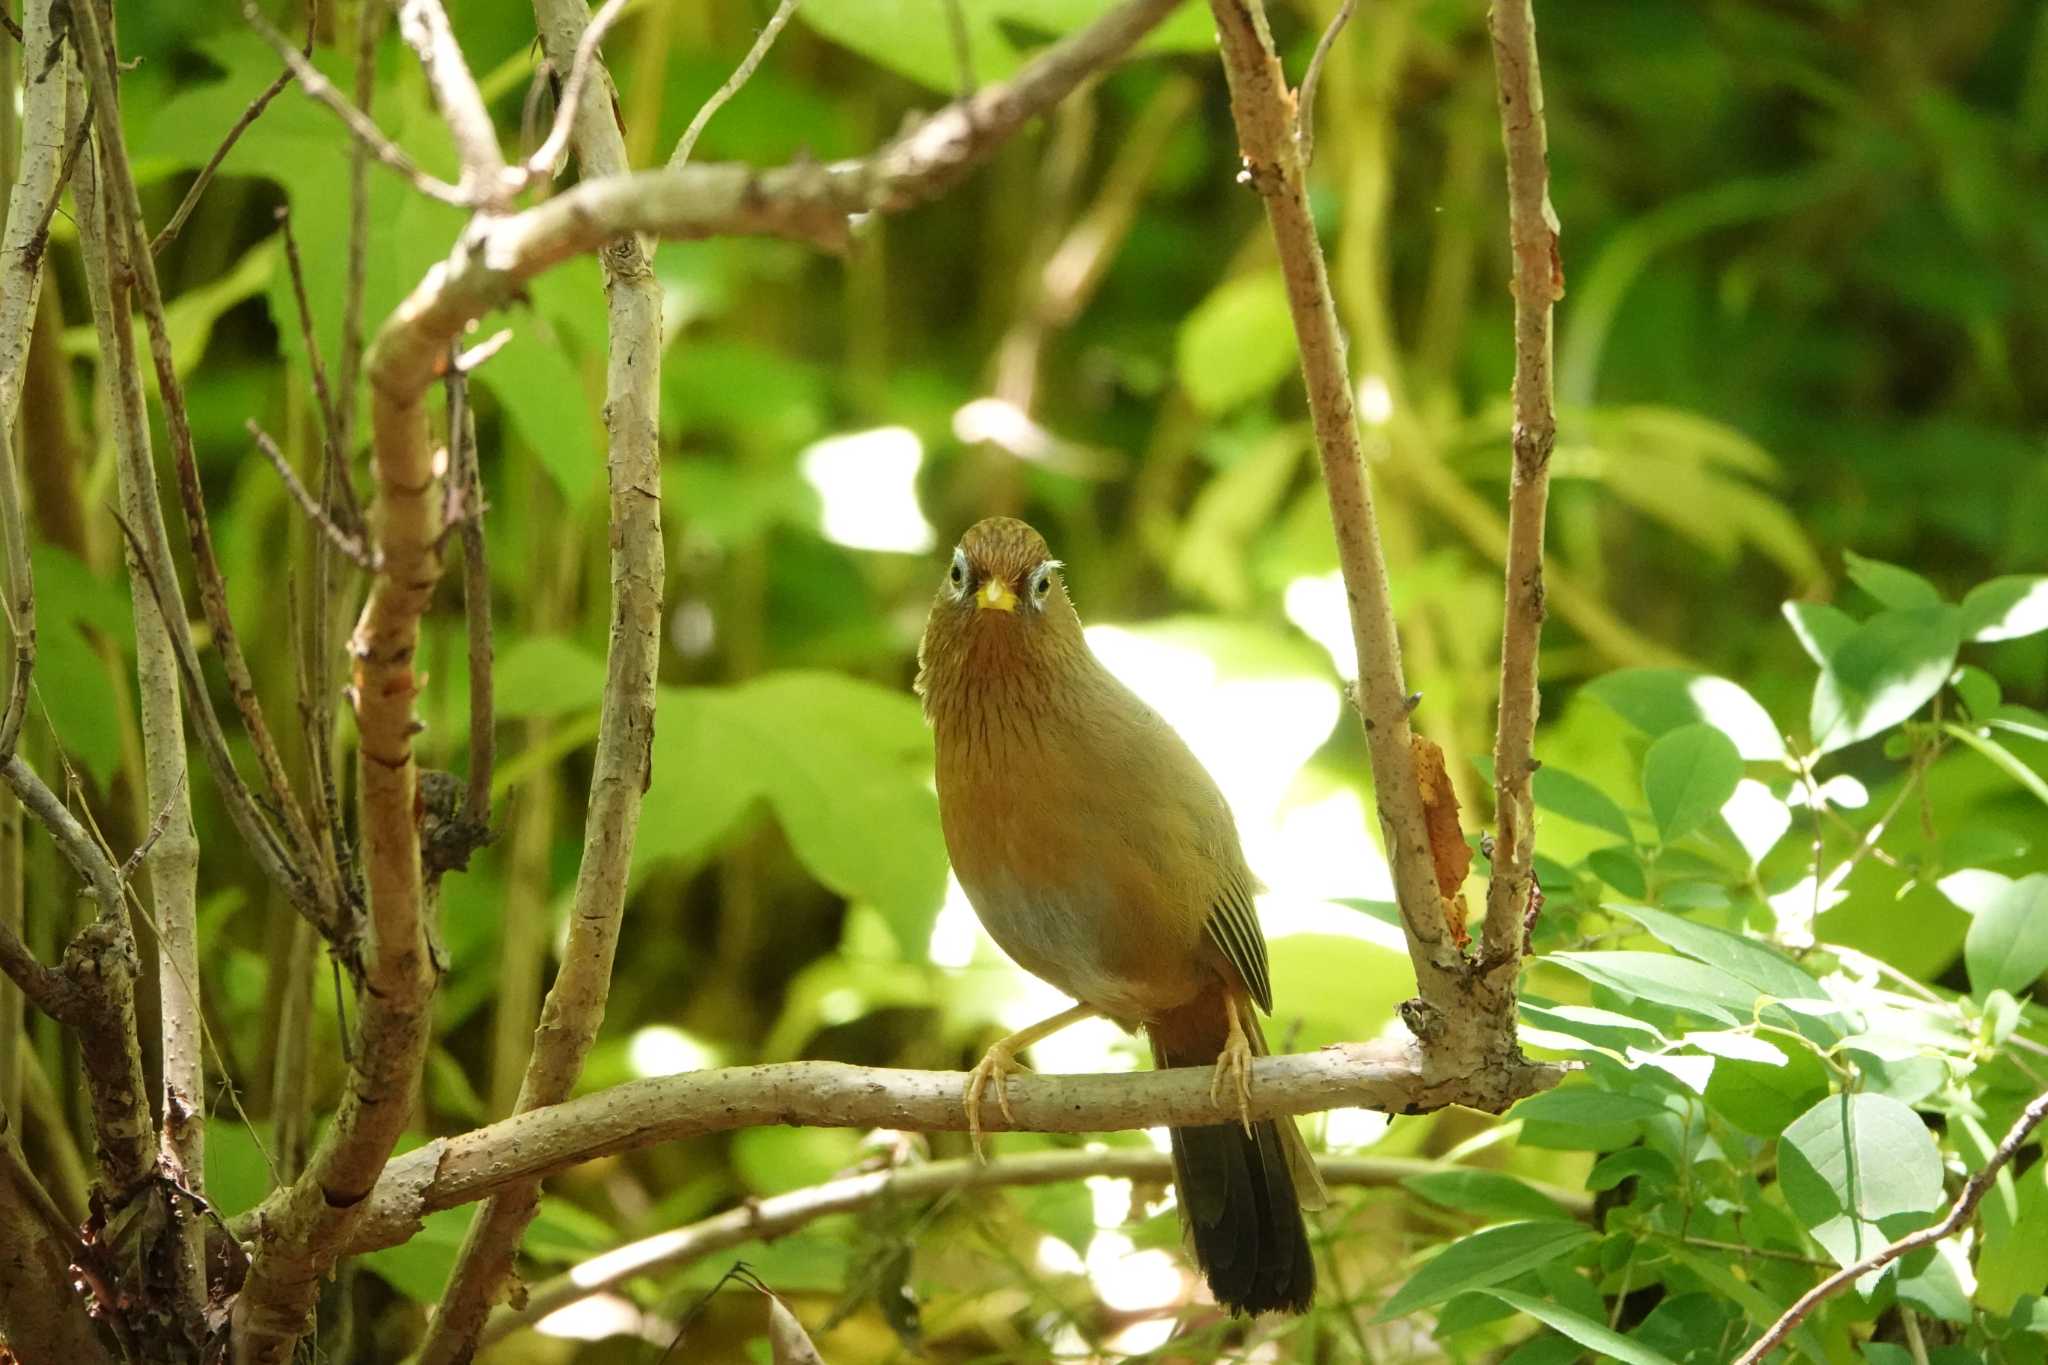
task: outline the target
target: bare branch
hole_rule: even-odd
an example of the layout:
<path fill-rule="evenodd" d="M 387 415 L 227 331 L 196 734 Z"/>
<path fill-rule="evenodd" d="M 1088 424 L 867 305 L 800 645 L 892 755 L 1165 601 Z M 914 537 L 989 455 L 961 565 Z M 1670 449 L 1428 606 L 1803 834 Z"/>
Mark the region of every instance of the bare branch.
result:
<path fill-rule="evenodd" d="M 687 164 L 699 137 L 713 115 L 736 95 L 752 76 L 797 8 L 801 0 L 782 0 L 738 67 L 699 109 L 681 137 L 668 162 L 669 169 L 678 169 Z"/>
<path fill-rule="evenodd" d="M 1836 1271 L 1799 1298 L 1752 1346 L 1736 1359 L 1735 1365 L 1759 1365 L 1816 1307 L 1864 1277 L 1920 1249 L 1932 1245 L 1952 1235 L 1972 1219 L 1984 1195 L 2032 1132 L 2048 1117 L 2048 1092 L 2033 1098 L 1992 1153 L 1984 1167 L 1971 1176 L 1946 1215 L 1931 1226 L 1907 1234 L 1860 1261 Z"/>
<path fill-rule="evenodd" d="M 333 442 L 340 471 L 340 483 L 354 511 L 355 493 L 349 463 L 353 455 L 358 383 L 360 379 L 364 342 L 362 311 L 366 291 L 369 224 L 369 145 L 359 140 L 352 147 L 350 167 L 350 211 L 346 287 L 344 292 L 340 348 L 337 364 L 338 393 L 336 434 Z M 357 9 L 357 43 L 354 102 L 367 116 L 374 103 L 377 43 L 384 6 L 366 3 Z M 332 729 L 330 704 L 328 731 Z"/>
<path fill-rule="evenodd" d="M 66 58 L 63 33 L 52 27 L 51 8 L 61 0 L 28 0 L 23 9 L 27 30 L 21 54 L 26 88 L 23 100 L 20 174 L 10 193 L 5 233 L 0 238 L 0 338 L 0 422 L 12 425 L 18 412 L 30 337 L 42 287 L 42 259 L 48 224 L 60 200 L 65 180 L 62 150 L 74 146 L 66 111 L 72 63 Z"/>
<path fill-rule="evenodd" d="M 469 762 L 463 822 L 477 841 L 489 838 L 495 746 L 491 589 L 484 524 L 484 496 L 473 409 L 467 399 L 467 368 L 459 356 L 452 368 L 448 386 L 451 447 L 451 478 L 463 501 L 463 514 L 458 528 L 463 550 L 462 577 L 469 664 Z"/>
<path fill-rule="evenodd" d="M 546 1176 L 590 1160 L 702 1134 L 769 1124 L 964 1132 L 968 1126 L 961 1102 L 966 1073 L 875 1068 L 809 1061 L 694 1072 L 628 1083 L 428 1144 L 394 1159 L 370 1196 L 349 1248 L 356 1253 L 398 1244 L 412 1235 L 420 1216 L 484 1197 L 505 1185 Z M 1564 1078 L 1564 1065 L 1519 1063 L 1464 1076 L 1430 1077 L 1413 1045 L 1349 1044 L 1254 1061 L 1251 1120 L 1354 1106 L 1413 1115 L 1455 1105 L 1496 1113 Z M 1088 1075 L 1019 1075 L 1008 1085 L 1014 1121 L 984 1114 L 986 1131 L 1091 1132 L 1238 1122 L 1237 1098 L 1213 1096 L 1207 1067 Z M 268 1220 L 276 1195 L 232 1224 L 238 1237 Z"/>
<path fill-rule="evenodd" d="M 549 177 L 569 146 L 570 137 L 577 121 L 577 112 L 594 69 L 599 72 L 600 90 L 609 95 L 609 84 L 604 80 L 598 50 L 607 31 L 630 0 L 608 0 L 590 20 L 574 50 L 553 123 L 547 136 L 527 159 L 523 167 L 522 186 Z"/>
<path fill-rule="evenodd" d="M 244 19 L 277 51 L 302 90 L 310 97 L 332 110 L 345 124 L 358 143 L 383 164 L 406 178 L 418 191 L 438 201 L 465 208 L 474 206 L 470 193 L 424 173 L 405 152 L 383 134 L 372 119 L 344 96 L 266 20 L 254 0 L 244 0 Z"/>
<path fill-rule="evenodd" d="M 338 526 L 305 488 L 272 438 L 257 425 L 254 419 L 247 419 L 245 426 L 259 450 L 277 472 L 288 493 L 308 518 L 324 535 L 331 546 L 365 571 L 376 572 L 379 566 L 372 549 L 367 549 L 359 536 Z"/>
<path fill-rule="evenodd" d="M 1322 253 L 1308 205 L 1293 99 L 1274 49 L 1261 0 L 1212 0 L 1245 169 L 1243 178 L 1262 196 L 1277 248 L 1301 358 L 1356 640 L 1360 705 L 1385 843 L 1423 1008 L 1403 1012 L 1435 1057 L 1446 1040 L 1476 1045 L 1480 1017 L 1462 986 L 1464 963 L 1445 930 L 1415 773 L 1399 644 L 1371 494 L 1365 474 L 1351 383 Z M 1480 1064 L 1477 1055 L 1444 1058 L 1453 1068 Z M 1503 1015 L 1512 1048 L 1512 1012 Z"/>
<path fill-rule="evenodd" d="M 293 68 L 288 65 L 248 106 L 201 169 L 174 213 L 150 243 L 151 254 L 159 253 L 176 238 L 208 187 L 219 167 L 245 132 L 294 78 Z M 317 5 L 308 5 L 306 36 L 299 55 L 309 61 L 316 31 Z"/>
<path fill-rule="evenodd" d="M 439 0 L 396 0 L 400 34 L 417 55 L 438 108 L 452 136 L 463 170 L 462 184 L 471 203 L 481 206 L 497 206 L 517 189 L 507 170 L 491 118 Z"/>
<path fill-rule="evenodd" d="M 522 1306 L 494 1311 L 482 1339 L 486 1345 L 536 1323 L 555 1311 L 644 1275 L 673 1271 L 753 1240 L 775 1240 L 824 1217 L 889 1204 L 921 1201 L 965 1190 L 1057 1184 L 1097 1176 L 1163 1183 L 1174 1178 L 1170 1155 L 1156 1150 L 1124 1149 L 1037 1152 L 988 1160 L 952 1159 L 861 1173 L 745 1203 L 689 1225 L 607 1251 L 529 1289 Z M 1317 1167 L 1328 1185 L 1391 1186 L 1411 1177 L 1446 1170 L 1444 1163 L 1416 1158 L 1317 1156 Z M 1543 1192 L 1580 1218 L 1590 1216 L 1593 1201 L 1580 1191 L 1550 1188 Z"/>
<path fill-rule="evenodd" d="M 514 1110 L 530 1112 L 567 1099 L 602 1022 L 623 918 L 633 849 L 650 771 L 665 569 L 661 521 L 658 414 L 662 344 L 661 291 L 638 237 L 626 234 L 602 251 L 608 307 L 607 430 L 612 602 L 607 667 L 581 861 L 560 969 L 546 997 Z M 419 1357 L 420 1365 L 467 1360 L 512 1268 L 517 1249 L 539 1205 L 539 1183 L 513 1184 L 490 1198 L 472 1221 Z M 587 64 L 599 90 L 610 89 L 603 65 L 590 56 L 596 22 L 578 34 L 585 15 L 583 0 L 535 0 L 535 14 L 548 60 L 559 64 L 572 48 L 575 62 Z M 625 141 L 606 101 L 587 100 L 575 120 L 576 153 L 584 175 L 617 175 L 628 169 Z M 465 564 L 466 597 L 485 600 L 483 651 L 488 652 L 488 609 L 479 530 L 474 569 Z M 472 751 L 471 820 L 476 819 L 482 765 L 481 800 L 488 803 L 488 750 Z M 487 695 L 481 718 L 473 692 L 471 742 L 489 718 Z M 479 637 L 471 633 L 472 683 L 478 678 Z"/>
<path fill-rule="evenodd" d="M 1301 149 L 1301 159 L 1304 167 L 1312 164 L 1314 153 L 1314 121 L 1315 99 L 1322 68 L 1334 43 L 1352 16 L 1357 0 L 1344 0 L 1317 42 L 1299 91 L 1298 133 Z"/>
<path fill-rule="evenodd" d="M 1549 201 L 1546 132 L 1531 0 L 1495 0 L 1491 15 L 1500 115 L 1506 152 L 1515 308 L 1515 350 L 1513 455 L 1498 726 L 1494 759 L 1497 825 L 1483 934 L 1483 967 L 1511 991 L 1519 967 L 1534 891 L 1533 737 L 1539 709 L 1538 658 L 1545 597 L 1543 557 L 1549 462 L 1556 436 L 1551 360 L 1553 303 L 1563 293 L 1556 218 Z"/>

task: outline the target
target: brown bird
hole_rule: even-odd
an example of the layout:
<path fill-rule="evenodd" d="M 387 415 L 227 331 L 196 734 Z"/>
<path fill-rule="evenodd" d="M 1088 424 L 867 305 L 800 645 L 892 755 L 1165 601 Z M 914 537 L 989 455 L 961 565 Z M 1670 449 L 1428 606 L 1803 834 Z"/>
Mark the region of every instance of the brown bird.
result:
<path fill-rule="evenodd" d="M 1249 1104 L 1251 1059 L 1267 1050 L 1253 1005 L 1272 1010 L 1266 947 L 1251 901 L 1255 887 L 1225 798 L 1180 737 L 1094 658 L 1045 540 L 1022 521 L 990 517 L 966 531 L 937 594 L 922 641 L 917 687 L 935 735 L 941 823 L 956 875 L 991 937 L 1020 965 L 1078 1000 L 1074 1008 L 996 1042 L 971 1074 L 965 1097 L 969 1126 L 980 1151 L 980 1104 L 989 1089 L 1008 1118 L 1005 1079 L 1022 1048 L 1094 1014 L 1147 1032 L 1157 1067 L 1213 1065 L 1212 1095 L 1230 1085 L 1242 1109 Z M 1314 1270 L 1300 1209 L 1324 1207 L 1324 1186 L 1291 1119 L 1173 1129 L 1171 1139 L 1180 1206 L 1200 1264 L 1217 1300 L 1237 1312 L 1304 1311 L 1314 1294 Z"/>

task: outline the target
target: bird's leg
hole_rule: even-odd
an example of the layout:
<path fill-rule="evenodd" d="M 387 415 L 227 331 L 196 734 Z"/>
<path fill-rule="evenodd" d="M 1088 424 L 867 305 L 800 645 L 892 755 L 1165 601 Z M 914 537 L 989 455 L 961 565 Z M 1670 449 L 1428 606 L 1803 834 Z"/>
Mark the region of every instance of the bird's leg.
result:
<path fill-rule="evenodd" d="M 980 1119 L 980 1108 L 984 1091 L 992 1086 L 997 1103 L 1006 1121 L 1015 1123 L 1007 1099 L 1007 1073 L 1022 1067 L 1016 1058 L 1024 1049 L 1073 1024 L 1096 1015 L 1097 1011 L 1090 1006 L 1078 1004 L 1062 1012 L 1004 1037 L 989 1047 L 981 1060 L 969 1074 L 964 1093 L 964 1105 L 973 1147 L 978 1158 L 986 1162 Z"/>
<path fill-rule="evenodd" d="M 1225 997 L 1228 1033 L 1212 1074 L 1211 1101 L 1220 1100 L 1220 1092 L 1228 1079 L 1234 1086 L 1242 1123 L 1247 1134 L 1252 1131 L 1249 1113 L 1251 1094 L 1251 1067 L 1254 1054 L 1240 1015 L 1240 1001 L 1232 992 Z"/>

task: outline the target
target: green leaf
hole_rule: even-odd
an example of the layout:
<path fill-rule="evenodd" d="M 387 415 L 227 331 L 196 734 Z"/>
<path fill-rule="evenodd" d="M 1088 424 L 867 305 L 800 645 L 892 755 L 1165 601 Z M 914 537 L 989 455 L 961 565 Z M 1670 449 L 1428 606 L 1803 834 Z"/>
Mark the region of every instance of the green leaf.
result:
<path fill-rule="evenodd" d="M 359 1262 L 415 1303 L 435 1303 L 442 1295 L 473 1212 L 460 1207 L 427 1214 L 418 1232 L 404 1243 L 364 1254 Z"/>
<path fill-rule="evenodd" d="M 1944 601 L 1937 588 L 1921 575 L 1898 566 L 1845 551 L 1844 556 L 1849 578 L 1883 607 L 1902 610 L 1940 605 Z"/>
<path fill-rule="evenodd" d="M 571 346 L 549 319 L 532 309 L 516 312 L 509 320 L 512 338 L 476 371 L 476 383 L 493 395 L 525 444 L 540 461 L 572 507 L 587 504 L 602 487 L 605 466 L 601 428 L 594 416 L 602 401 L 589 393 Z"/>
<path fill-rule="evenodd" d="M 1829 604 L 1793 601 L 1782 603 L 1783 613 L 1805 651 L 1815 664 L 1825 667 L 1833 654 L 1855 630 L 1858 622 L 1844 611 Z"/>
<path fill-rule="evenodd" d="M 1788 1126 L 1779 1142 L 1779 1177 L 1789 1206 L 1810 1231 L 1844 1215 L 1869 1223 L 1898 1214 L 1926 1212 L 1941 1206 L 1944 1196 L 1942 1163 L 1936 1143 L 1914 1109 L 1888 1097 L 1869 1093 L 1845 1093 L 1824 1099 Z"/>
<path fill-rule="evenodd" d="M 1374 1030 L 1391 1021 L 1400 1003 L 1412 992 L 1401 984 L 1403 954 L 1357 937 L 1302 932 L 1274 939 L 1269 948 L 1272 979 L 1284 1000 L 1280 1007 L 1288 1029 L 1298 1031 L 1295 1047 L 1308 1050 L 1358 1037 L 1361 1029 Z"/>
<path fill-rule="evenodd" d="M 1641 951 L 1615 950 L 1555 953 L 1544 959 L 1624 994 L 1695 1013 L 1730 1024 L 1749 1023 L 1759 992 L 1716 967 L 1664 953 Z"/>
<path fill-rule="evenodd" d="M 1998 988 L 2021 995 L 2048 970 L 2048 873 L 2036 873 L 2016 881 L 1989 871 L 1970 869 L 1950 874 L 1936 883 L 1945 896 L 1973 916 L 1964 942 L 1964 955 L 1973 994 L 1981 998 Z"/>
<path fill-rule="evenodd" d="M 1384 1305 L 1374 1321 L 1386 1321 L 1443 1302 L 1459 1292 L 1489 1287 L 1572 1254 L 1594 1240 L 1594 1232 L 1578 1223 L 1542 1220 L 1506 1224 L 1485 1228 L 1453 1243 L 1422 1266 Z"/>
<path fill-rule="evenodd" d="M 1759 1138 L 1773 1138 L 1783 1133 L 1793 1120 L 1829 1094 L 1829 1075 L 1823 1063 L 1810 1050 L 1794 1045 L 1785 1049 L 1782 1062 L 1774 1063 L 1717 1056 L 1704 1095 L 1708 1107 L 1737 1129 Z"/>
<path fill-rule="evenodd" d="M 1637 668 L 1615 671 L 1590 682 L 1586 690 L 1654 739 L 1680 727 L 1700 722 L 1714 726 L 1731 740 L 1744 760 L 1777 760 L 1785 754 L 1780 728 L 1747 691 L 1727 679 L 1683 669 Z"/>
<path fill-rule="evenodd" d="M 601 701 L 605 678 L 604 660 L 564 635 L 523 635 L 494 661 L 492 675 L 496 713 L 502 717 L 558 715 L 597 707 Z"/>
<path fill-rule="evenodd" d="M 1664 1117 L 1668 1112 L 1661 1104 L 1632 1094 L 1603 1089 L 1593 1085 L 1571 1085 L 1543 1092 L 1522 1101 L 1511 1110 L 1511 1117 L 1527 1120 L 1539 1120 L 1586 1126 L 1633 1124 Z"/>
<path fill-rule="evenodd" d="M 1781 999 L 1824 1000 L 1830 998 L 1811 975 L 1770 948 L 1733 933 L 1650 908 L 1623 904 L 1611 904 L 1604 908 L 1636 920 L 1648 932 L 1674 950 L 1705 962 L 1754 987 L 1758 992 Z"/>
<path fill-rule="evenodd" d="M 1998 707 L 2002 699 L 2002 692 L 1996 679 L 1986 671 L 1973 665 L 1963 665 L 1951 676 L 1950 683 L 1972 718 L 1980 719 L 1990 716 Z"/>
<path fill-rule="evenodd" d="M 1900 611 L 1890 609 L 1861 624 L 1833 653 L 1817 681 L 1809 720 L 1814 741 L 1823 754 L 1877 734 L 1910 717 L 1937 693 L 1952 672 L 1959 641 L 1956 608 L 1939 606 Z"/>
<path fill-rule="evenodd" d="M 2048 715 L 2027 707 L 2009 703 L 1999 706 L 1986 722 L 1989 726 L 2041 742 L 2048 742 Z"/>
<path fill-rule="evenodd" d="M 1553 1302 L 1509 1290 L 1488 1288 L 1485 1292 L 1541 1322 L 1604 1357 L 1621 1361 L 1628 1365 L 1677 1365 L 1669 1357 L 1613 1331 L 1604 1325 Z"/>
<path fill-rule="evenodd" d="M 1486 1216 L 1542 1220 L 1567 1219 L 1567 1211 L 1546 1195 L 1518 1177 L 1495 1171 L 1462 1168 L 1424 1173 L 1402 1179 L 1403 1188 L 1438 1205 Z"/>
<path fill-rule="evenodd" d="M 1198 304 L 1181 325 L 1176 345 L 1177 371 L 1181 383 L 1196 406 L 1208 414 L 1221 413 L 1267 393 L 1297 367 L 1297 349 L 1284 283 L 1276 270 L 1227 279 Z"/>
<path fill-rule="evenodd" d="M 257 1206 L 272 1188 L 272 1173 L 257 1137 L 242 1120 L 215 1114 L 207 1117 L 204 1156 L 206 1194 L 222 1216 L 233 1217 Z"/>
<path fill-rule="evenodd" d="M 2007 576 L 1991 580 L 1971 590 L 1965 597 L 1961 607 L 1961 632 L 1964 639 L 1979 642 L 1992 642 L 2017 639 L 2048 630 L 2048 576 Z"/>
<path fill-rule="evenodd" d="M 1998 1190 L 1992 1191 L 1983 1204 L 1984 1241 L 1977 1261 L 1978 1302 L 1988 1313 L 2009 1313 L 2021 1295 L 2048 1286 L 2048 1239 L 2038 1234 L 2048 1216 L 2048 1164 L 2037 1162 L 2023 1174 L 2012 1178 L 2012 1199 L 2009 1205 L 2002 1201 Z M 2002 1185 L 2010 1174 L 2009 1167 L 1999 1178 Z"/>
<path fill-rule="evenodd" d="M 41 544 L 31 547 L 32 576 L 38 605 L 38 655 L 32 679 L 37 685 L 31 700 L 31 717 L 40 724 L 40 713 L 46 711 L 60 743 L 87 771 L 104 783 L 111 778 L 121 758 L 121 711 L 107 662 L 86 636 L 88 627 L 113 643 L 119 661 L 132 640 L 129 594 L 112 582 L 97 578 L 76 558 L 56 546 Z"/>
<path fill-rule="evenodd" d="M 1663 841 L 1669 843 L 1685 836 L 1711 820 L 1733 793 L 1743 774 L 1742 758 L 1729 738 L 1711 725 L 1697 723 L 1671 730 L 1655 741 L 1643 759 L 1643 788 Z"/>
<path fill-rule="evenodd" d="M 1669 1157 L 1657 1149 L 1645 1146 L 1633 1146 L 1611 1153 L 1600 1160 L 1585 1179 L 1585 1187 L 1590 1193 L 1614 1189 L 1628 1179 L 1636 1179 L 1657 1186 L 1676 1184 L 1676 1167 Z"/>
<path fill-rule="evenodd" d="M 1633 833 L 1626 815 L 1614 801 L 1590 782 L 1546 763 L 1532 778 L 1532 797 L 1539 807 L 1593 828 L 1609 831 L 1626 841 L 1633 841 Z"/>

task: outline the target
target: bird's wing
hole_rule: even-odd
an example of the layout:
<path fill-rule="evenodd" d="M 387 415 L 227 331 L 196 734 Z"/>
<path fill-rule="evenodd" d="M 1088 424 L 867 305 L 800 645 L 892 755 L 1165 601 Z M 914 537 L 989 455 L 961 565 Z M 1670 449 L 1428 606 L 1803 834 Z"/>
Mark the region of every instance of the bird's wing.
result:
<path fill-rule="evenodd" d="M 1204 927 L 1207 935 L 1238 970 L 1252 997 L 1263 1011 L 1271 1013 L 1273 1007 L 1266 945 L 1247 887 L 1234 879 L 1223 888 L 1212 906 Z"/>

